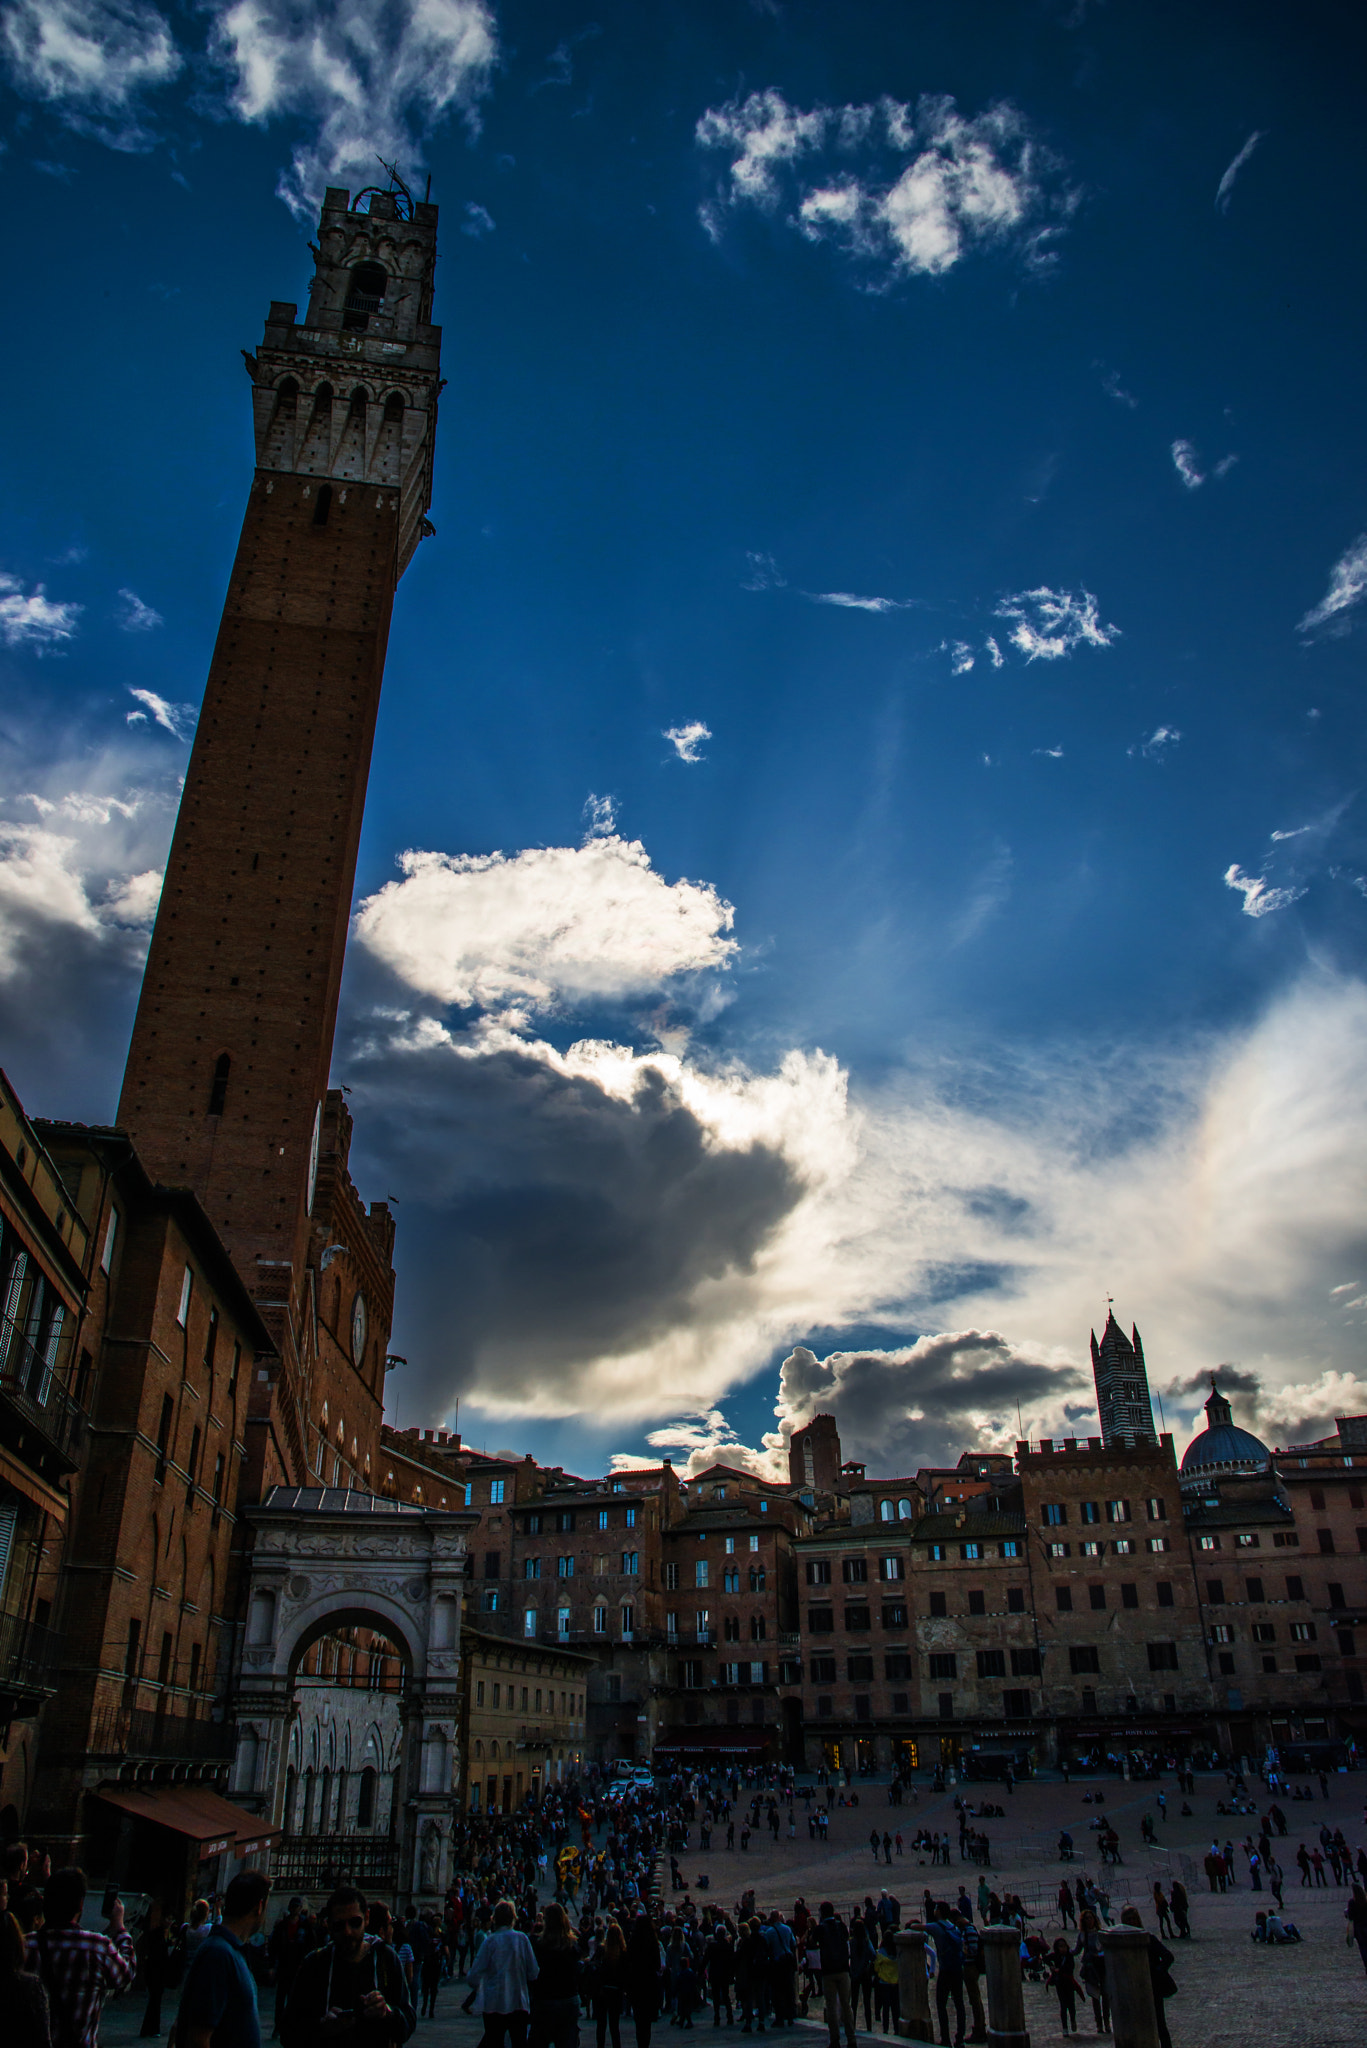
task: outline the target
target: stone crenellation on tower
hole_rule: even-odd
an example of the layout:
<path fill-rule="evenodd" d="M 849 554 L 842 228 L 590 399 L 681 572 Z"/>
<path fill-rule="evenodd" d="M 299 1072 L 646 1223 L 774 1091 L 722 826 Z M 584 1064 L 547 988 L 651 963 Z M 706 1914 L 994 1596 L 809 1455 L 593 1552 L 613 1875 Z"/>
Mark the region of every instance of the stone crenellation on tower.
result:
<path fill-rule="evenodd" d="M 1091 1355 L 1103 1444 L 1107 1450 L 1130 1449 L 1142 1444 L 1156 1444 L 1158 1440 L 1154 1425 L 1142 1343 L 1136 1326 L 1128 1340 L 1109 1311 L 1100 1342 L 1091 1332 Z"/>

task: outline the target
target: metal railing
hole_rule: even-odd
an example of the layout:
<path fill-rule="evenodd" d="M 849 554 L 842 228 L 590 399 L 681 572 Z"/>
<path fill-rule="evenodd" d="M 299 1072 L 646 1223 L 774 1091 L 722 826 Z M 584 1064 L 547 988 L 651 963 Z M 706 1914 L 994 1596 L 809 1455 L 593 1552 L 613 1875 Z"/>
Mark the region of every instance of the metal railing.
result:
<path fill-rule="evenodd" d="M 271 1849 L 271 1873 L 277 1889 L 287 1886 L 305 1890 L 329 1890 L 350 1882 L 364 1888 L 396 1888 L 400 1862 L 399 1844 L 387 1836 L 370 1837 L 351 1833 L 344 1835 L 315 1836 L 283 1835 Z"/>
<path fill-rule="evenodd" d="M 45 1694 L 56 1690 L 55 1670 L 60 1639 L 55 1631 L 18 1616 L 0 1616 L 0 1693 Z"/>
<path fill-rule="evenodd" d="M 86 1416 L 58 1378 L 56 1365 L 32 1344 L 20 1325 L 10 1318 L 0 1315 L 0 1397 L 14 1409 L 24 1422 L 38 1430 L 71 1468 L 77 1464 Z"/>
<path fill-rule="evenodd" d="M 119 1704 L 105 1707 L 97 1715 L 91 1732 L 91 1754 L 129 1759 L 162 1759 L 203 1761 L 230 1761 L 236 1752 L 236 1731 L 232 1724 Z"/>

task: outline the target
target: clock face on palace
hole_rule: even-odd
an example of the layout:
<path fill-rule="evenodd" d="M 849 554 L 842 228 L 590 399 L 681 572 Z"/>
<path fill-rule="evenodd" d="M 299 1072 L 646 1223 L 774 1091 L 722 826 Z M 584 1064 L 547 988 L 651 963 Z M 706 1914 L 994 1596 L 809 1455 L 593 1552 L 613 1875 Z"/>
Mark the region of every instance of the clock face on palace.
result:
<path fill-rule="evenodd" d="M 367 1310 L 364 1295 L 358 1292 L 354 1300 L 351 1323 L 351 1350 L 353 1361 L 359 1368 L 363 1358 L 367 1334 Z"/>

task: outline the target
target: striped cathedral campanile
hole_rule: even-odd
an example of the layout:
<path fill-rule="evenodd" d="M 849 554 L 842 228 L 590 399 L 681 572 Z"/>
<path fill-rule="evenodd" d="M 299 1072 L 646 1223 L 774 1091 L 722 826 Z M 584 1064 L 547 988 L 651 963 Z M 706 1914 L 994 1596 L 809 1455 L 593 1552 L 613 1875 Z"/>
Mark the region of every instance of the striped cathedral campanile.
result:
<path fill-rule="evenodd" d="M 368 1457 L 376 1454 L 392 1293 L 392 1220 L 381 1204 L 365 1212 L 345 1171 L 351 1119 L 328 1081 L 355 870 L 394 591 L 428 523 L 440 369 L 440 330 L 431 324 L 438 208 L 398 192 L 326 192 L 306 321 L 292 304 L 273 302 L 256 357 L 244 354 L 253 383 L 256 465 L 170 854 L 125 1072 L 119 1115 L 155 1180 L 192 1187 L 217 1227 L 276 1341 L 280 1360 L 257 1396 L 250 1488 L 276 1479 L 368 1483 Z"/>

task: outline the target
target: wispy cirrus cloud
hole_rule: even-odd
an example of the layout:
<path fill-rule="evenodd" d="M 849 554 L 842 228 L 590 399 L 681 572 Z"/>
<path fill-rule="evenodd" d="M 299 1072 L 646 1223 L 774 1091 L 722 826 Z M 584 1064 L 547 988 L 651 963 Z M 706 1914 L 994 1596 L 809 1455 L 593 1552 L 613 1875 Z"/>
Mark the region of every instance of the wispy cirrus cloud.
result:
<path fill-rule="evenodd" d="M 1250 135 L 1222 175 L 1218 185 L 1215 201 L 1216 209 L 1222 213 L 1228 213 L 1236 181 L 1267 131 L 1254 130 Z"/>
<path fill-rule="evenodd" d="M 1242 908 L 1245 915 L 1257 919 L 1289 907 L 1308 893 L 1304 886 L 1273 886 L 1265 875 L 1249 876 L 1236 864 L 1230 864 L 1223 877 L 1226 886 L 1243 896 Z"/>
<path fill-rule="evenodd" d="M 765 552 L 746 551 L 746 570 L 741 580 L 741 588 L 755 592 L 786 587 L 786 579 L 780 570 L 773 555 Z"/>
<path fill-rule="evenodd" d="M 1147 759 L 1155 760 L 1164 758 L 1170 749 L 1180 743 L 1182 736 L 1180 730 L 1164 724 L 1158 726 L 1148 738 L 1127 748 L 1127 752 L 1132 755 L 1137 753 Z"/>
<path fill-rule="evenodd" d="M 134 633 L 151 631 L 165 624 L 162 615 L 146 603 L 131 589 L 123 588 L 118 591 L 119 604 L 116 619 L 121 630 Z"/>
<path fill-rule="evenodd" d="M 1007 245 L 1037 267 L 1051 260 L 1052 244 L 1077 204 L 1055 156 L 1038 141 L 1021 111 L 1005 101 L 966 117 L 949 96 L 923 96 L 914 106 L 885 97 L 866 105 L 795 107 L 774 87 L 705 111 L 694 132 L 701 149 L 725 153 L 730 162 L 700 214 L 708 234 L 719 240 L 727 213 L 745 206 L 780 215 L 807 240 L 834 242 L 881 278 L 943 274 L 975 248 Z"/>
<path fill-rule="evenodd" d="M 12 84 L 21 95 L 53 106 L 70 126 L 93 133 L 116 148 L 137 149 L 150 145 L 140 112 L 143 95 L 174 80 L 185 64 L 164 14 L 144 0 L 12 0 L 0 15 L 0 52 Z"/>
<path fill-rule="evenodd" d="M 1171 454 L 1174 466 L 1184 486 L 1192 490 L 1200 488 L 1206 480 L 1204 472 L 1200 468 L 1195 449 L 1190 441 L 1179 438 L 1172 443 Z"/>
<path fill-rule="evenodd" d="M 1060 659 L 1069 656 L 1080 647 L 1107 648 L 1120 636 L 1120 627 L 1101 623 L 1097 599 L 1088 591 L 1071 592 L 1042 587 L 1004 597 L 996 606 L 996 615 L 1012 622 L 1009 641 L 1028 661 Z"/>
<path fill-rule="evenodd" d="M 695 720 L 679 726 L 666 729 L 663 735 L 670 743 L 678 759 L 690 764 L 699 762 L 703 757 L 701 751 L 703 743 L 713 737 L 710 729 L 703 721 Z"/>
<path fill-rule="evenodd" d="M 1331 570 L 1328 587 L 1323 598 L 1302 617 L 1297 630 L 1304 634 L 1312 634 L 1325 627 L 1346 631 L 1347 623 L 1346 614 L 1355 608 L 1367 593 L 1367 533 L 1362 533 L 1348 548 Z"/>
<path fill-rule="evenodd" d="M 911 608 L 917 605 L 917 600 L 896 600 L 880 596 L 870 596 L 840 591 L 824 592 L 802 592 L 810 601 L 839 608 L 858 610 L 880 615 Z"/>
<path fill-rule="evenodd" d="M 143 687 L 130 687 L 129 692 L 140 708 L 126 714 L 126 723 L 131 726 L 150 722 L 183 741 L 189 738 L 194 730 L 198 717 L 197 707 L 189 704 L 174 704 L 157 693 Z"/>
<path fill-rule="evenodd" d="M 54 601 L 47 598 L 42 583 L 26 591 L 20 579 L 0 571 L 0 637 L 8 647 L 26 647 L 40 654 L 59 648 L 74 637 L 83 607 L 79 603 Z"/>

